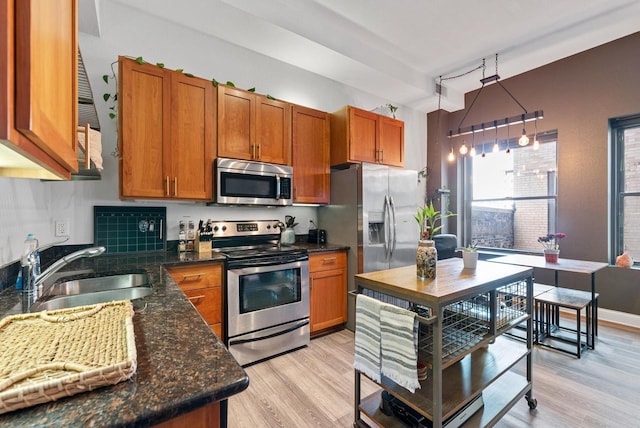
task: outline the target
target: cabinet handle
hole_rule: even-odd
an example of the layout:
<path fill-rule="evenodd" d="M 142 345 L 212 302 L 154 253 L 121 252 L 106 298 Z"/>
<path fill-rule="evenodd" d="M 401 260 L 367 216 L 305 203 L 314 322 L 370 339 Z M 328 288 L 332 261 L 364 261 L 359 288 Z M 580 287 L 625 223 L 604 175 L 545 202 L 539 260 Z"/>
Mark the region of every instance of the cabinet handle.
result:
<path fill-rule="evenodd" d="M 257 146 L 257 159 L 259 160 L 261 157 L 261 145 L 259 144 L 255 145 Z"/>
<path fill-rule="evenodd" d="M 166 195 L 169 196 L 170 196 L 169 183 L 169 176 L 166 176 L 165 180 L 166 184 Z"/>
<path fill-rule="evenodd" d="M 202 299 L 206 297 L 205 295 L 198 295 L 196 296 L 188 297 L 188 299 L 189 301 Z"/>
<path fill-rule="evenodd" d="M 250 155 L 252 159 L 255 159 L 255 145 L 251 144 L 250 147 Z"/>
<path fill-rule="evenodd" d="M 159 239 L 162 240 L 163 238 L 163 219 L 160 219 L 159 235 Z"/>
<path fill-rule="evenodd" d="M 380 155 L 379 162 L 383 162 L 384 160 L 383 150 L 378 151 L 380 152 Z"/>
<path fill-rule="evenodd" d="M 323 258 L 323 260 L 324 262 L 335 261 L 337 260 L 337 257 L 327 257 Z"/>
<path fill-rule="evenodd" d="M 178 195 L 177 178 L 178 177 L 174 177 L 174 196 L 177 196 Z"/>
<path fill-rule="evenodd" d="M 183 274 L 183 281 L 185 281 L 191 279 L 201 279 L 199 278 L 205 275 L 205 273 L 196 273 L 194 274 Z"/>

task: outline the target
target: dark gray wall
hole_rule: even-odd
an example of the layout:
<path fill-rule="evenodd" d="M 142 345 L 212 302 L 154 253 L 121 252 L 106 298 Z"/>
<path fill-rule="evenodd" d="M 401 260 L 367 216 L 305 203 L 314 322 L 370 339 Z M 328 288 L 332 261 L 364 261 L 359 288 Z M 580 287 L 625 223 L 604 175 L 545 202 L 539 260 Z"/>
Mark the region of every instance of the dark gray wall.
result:
<path fill-rule="evenodd" d="M 608 119 L 640 112 L 640 32 L 631 35 L 505 80 L 500 81 L 529 111 L 544 110 L 544 119 L 538 122 L 538 131 L 558 129 L 558 231 L 568 234 L 562 243 L 562 258 L 609 262 L 608 244 L 609 240 L 608 208 L 609 194 L 609 158 Z M 428 119 L 428 164 L 433 169 L 427 188 L 435 188 L 445 183 L 452 191 L 452 211 L 462 212 L 457 184 L 460 173 L 458 163 L 450 164 L 445 159 L 449 149 L 446 133 L 458 125 L 466 110 L 449 113 L 441 111 L 430 113 Z M 640 315 L 640 269 L 623 269 L 612 266 L 597 274 L 597 289 L 600 294 L 600 307 Z M 486 86 L 462 126 L 467 126 L 500 118 L 520 114 L 521 110 L 497 84 Z M 562 285 L 587 290 L 589 279 L 575 275 L 561 276 Z M 475 95 L 476 91 L 464 95 L 468 107 Z M 501 128 L 499 138 L 506 139 L 506 130 Z M 532 125 L 527 123 L 527 132 L 533 132 Z M 449 230 L 455 234 L 456 221 Z"/>

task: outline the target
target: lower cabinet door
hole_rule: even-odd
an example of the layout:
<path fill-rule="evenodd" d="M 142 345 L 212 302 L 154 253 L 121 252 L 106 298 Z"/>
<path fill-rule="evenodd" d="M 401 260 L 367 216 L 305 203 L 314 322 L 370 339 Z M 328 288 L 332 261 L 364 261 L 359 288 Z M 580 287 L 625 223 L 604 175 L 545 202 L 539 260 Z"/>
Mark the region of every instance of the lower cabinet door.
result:
<path fill-rule="evenodd" d="M 346 300 L 346 270 L 343 268 L 310 273 L 311 296 L 310 321 L 310 332 L 312 333 L 344 323 L 347 319 Z"/>
<path fill-rule="evenodd" d="M 207 288 L 190 290 L 183 290 L 184 293 L 208 324 L 213 325 L 218 324 L 222 322 L 222 291 L 221 293 L 222 287 L 211 287 Z"/>

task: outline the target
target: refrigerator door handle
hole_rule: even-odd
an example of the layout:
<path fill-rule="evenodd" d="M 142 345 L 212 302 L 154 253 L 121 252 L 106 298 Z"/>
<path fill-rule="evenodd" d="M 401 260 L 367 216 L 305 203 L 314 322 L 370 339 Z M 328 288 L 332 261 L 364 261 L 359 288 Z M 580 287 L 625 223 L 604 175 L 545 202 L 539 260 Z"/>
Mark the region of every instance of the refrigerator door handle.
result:
<path fill-rule="evenodd" d="M 384 241 L 383 245 L 385 258 L 385 261 L 389 262 L 390 256 L 390 243 L 389 239 L 390 235 L 390 209 L 389 207 L 390 203 L 388 195 L 385 195 L 384 201 L 383 216 L 383 221 Z"/>
<path fill-rule="evenodd" d="M 389 197 L 390 203 L 390 209 L 392 216 L 392 223 L 391 228 L 393 233 L 392 234 L 392 242 L 390 251 L 389 255 L 389 259 L 391 259 L 396 248 L 397 236 L 396 212 L 395 208 L 395 204 L 392 196 Z"/>

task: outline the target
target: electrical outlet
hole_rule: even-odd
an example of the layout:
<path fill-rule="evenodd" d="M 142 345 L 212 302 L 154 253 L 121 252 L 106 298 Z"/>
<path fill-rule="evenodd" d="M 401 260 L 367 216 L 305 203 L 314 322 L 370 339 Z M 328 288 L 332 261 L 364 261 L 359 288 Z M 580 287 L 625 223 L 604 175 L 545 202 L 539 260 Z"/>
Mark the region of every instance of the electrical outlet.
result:
<path fill-rule="evenodd" d="M 68 219 L 63 219 L 65 220 L 56 220 L 55 223 L 55 236 L 58 237 L 69 237 L 70 223 Z"/>

